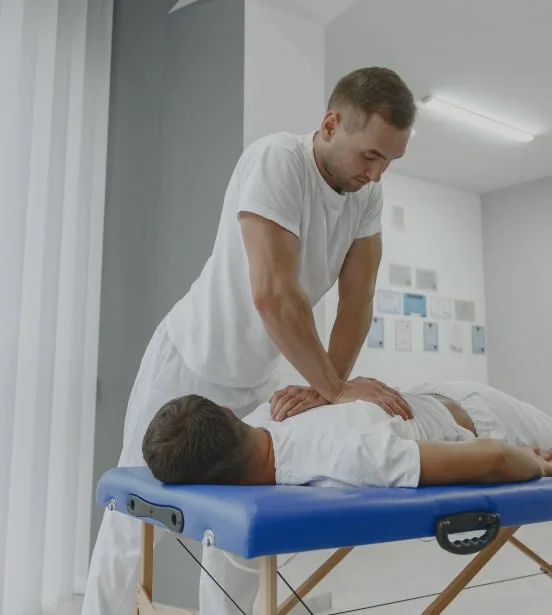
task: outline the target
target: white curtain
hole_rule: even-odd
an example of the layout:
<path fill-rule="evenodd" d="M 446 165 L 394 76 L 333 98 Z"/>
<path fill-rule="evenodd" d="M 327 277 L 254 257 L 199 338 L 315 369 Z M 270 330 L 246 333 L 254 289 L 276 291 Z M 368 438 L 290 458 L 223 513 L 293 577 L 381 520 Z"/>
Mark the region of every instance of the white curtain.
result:
<path fill-rule="evenodd" d="M 0 509 L 0 612 L 4 615 L 31 615 L 54 611 L 59 601 L 68 600 L 86 577 L 88 557 L 88 529 L 93 495 L 92 466 L 106 159 L 113 0 L 0 0 Z"/>

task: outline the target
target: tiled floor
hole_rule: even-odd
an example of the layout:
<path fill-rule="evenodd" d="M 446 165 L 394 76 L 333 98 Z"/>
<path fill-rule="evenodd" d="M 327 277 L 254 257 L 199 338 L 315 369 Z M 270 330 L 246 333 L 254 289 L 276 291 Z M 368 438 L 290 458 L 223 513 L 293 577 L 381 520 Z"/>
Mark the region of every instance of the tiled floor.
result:
<path fill-rule="evenodd" d="M 552 598 L 552 583 L 549 579 L 540 578 L 534 578 L 467 590 L 443 612 L 447 615 L 465 615 L 470 614 L 477 615 L 481 614 L 490 615 L 518 615 L 522 613 L 526 615 L 539 615 L 546 611 L 547 606 Z M 432 598 L 425 598 L 406 602 L 357 611 L 353 615 L 419 615 L 431 602 Z"/>
<path fill-rule="evenodd" d="M 333 600 L 332 614 L 352 611 L 357 615 L 419 615 L 462 569 L 470 561 L 471 556 L 462 557 L 452 555 L 439 548 L 435 541 L 415 541 L 392 543 L 355 549 L 320 585 L 316 593 L 331 592 Z M 552 603 L 552 579 L 541 573 L 537 565 L 508 543 L 473 580 L 468 587 L 444 612 L 448 615 L 465 615 L 469 613 L 491 615 L 503 615 L 522 612 L 526 615 L 540 615 Z M 552 562 L 552 523 L 523 527 L 515 536 L 546 560 Z M 309 554 L 297 558 L 280 572 L 295 588 L 304 576 L 306 560 L 310 559 L 310 568 L 314 569 L 325 558 Z M 526 575 L 537 575 L 518 580 L 507 580 Z M 298 567 L 303 573 L 299 576 Z M 486 602 L 483 609 L 482 600 Z"/>
<path fill-rule="evenodd" d="M 354 612 L 354 615 L 419 615 L 435 597 L 470 560 L 470 556 L 465 557 L 453 556 L 439 548 L 435 541 L 416 541 L 393 543 L 356 549 L 321 583 L 316 593 L 331 591 L 333 599 L 332 613 Z M 468 587 L 445 611 L 446 615 L 460 615 L 485 613 L 485 615 L 539 615 L 548 610 L 552 600 L 552 579 L 540 572 L 538 566 L 508 543 L 473 580 Z M 552 524 L 541 524 L 523 528 L 515 535 L 547 561 L 552 561 Z M 324 560 L 324 554 L 301 554 L 280 571 L 295 588 L 301 583 L 307 570 L 311 570 Z M 55 615 L 80 615 L 79 601 Z M 288 595 L 281 583 L 281 597 Z M 294 614 L 303 615 L 303 611 L 297 610 Z M 525 577 L 517 581 L 514 577 Z"/>

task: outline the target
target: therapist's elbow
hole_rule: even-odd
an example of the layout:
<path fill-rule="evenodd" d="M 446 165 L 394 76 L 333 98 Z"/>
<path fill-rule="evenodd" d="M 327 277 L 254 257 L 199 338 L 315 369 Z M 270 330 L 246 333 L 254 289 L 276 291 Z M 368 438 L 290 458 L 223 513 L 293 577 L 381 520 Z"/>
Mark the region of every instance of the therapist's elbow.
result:
<path fill-rule="evenodd" d="M 277 326 L 285 319 L 285 315 L 287 312 L 285 305 L 286 300 L 282 294 L 268 293 L 263 293 L 254 297 L 254 302 L 256 310 L 264 324 L 269 327 Z"/>
<path fill-rule="evenodd" d="M 267 288 L 257 289 L 253 286 L 252 293 L 253 302 L 255 308 L 261 317 L 273 311 L 278 303 L 278 297 L 274 292 Z"/>
<path fill-rule="evenodd" d="M 282 285 L 276 285 L 253 291 L 253 299 L 254 305 L 257 311 L 263 319 L 270 319 L 277 318 L 285 313 L 288 306 L 294 303 L 295 299 L 296 291 L 291 285 L 286 288 Z"/>
<path fill-rule="evenodd" d="M 254 305 L 257 311 L 262 314 L 263 313 L 273 311 L 281 301 L 280 293 L 278 293 L 271 289 L 264 288 L 262 289 L 253 289 L 253 299 Z"/>

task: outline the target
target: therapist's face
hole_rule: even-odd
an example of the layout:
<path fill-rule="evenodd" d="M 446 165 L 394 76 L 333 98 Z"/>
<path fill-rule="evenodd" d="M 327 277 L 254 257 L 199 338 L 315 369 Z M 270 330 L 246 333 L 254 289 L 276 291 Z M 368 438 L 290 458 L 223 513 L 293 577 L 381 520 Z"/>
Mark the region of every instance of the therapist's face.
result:
<path fill-rule="evenodd" d="M 338 187 L 345 192 L 356 192 L 369 182 L 379 182 L 383 174 L 393 160 L 399 159 L 404 155 L 411 133 L 411 129 L 400 130 L 389 124 L 378 114 L 373 114 L 362 126 L 362 120 L 355 122 L 355 117 L 346 117 L 334 111 L 326 113 L 322 124 L 323 148 L 323 160 L 324 168 L 329 178 L 329 182 L 334 188 Z"/>

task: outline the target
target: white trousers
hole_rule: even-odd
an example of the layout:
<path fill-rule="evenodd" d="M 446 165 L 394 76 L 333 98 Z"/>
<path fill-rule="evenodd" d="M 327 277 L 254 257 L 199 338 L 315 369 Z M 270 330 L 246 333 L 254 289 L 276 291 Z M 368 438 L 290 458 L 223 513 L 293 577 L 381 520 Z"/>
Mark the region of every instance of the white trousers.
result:
<path fill-rule="evenodd" d="M 187 367 L 171 342 L 164 320 L 157 328 L 146 349 L 129 399 L 125 420 L 122 450 L 118 466 L 143 466 L 142 442 L 147 426 L 157 411 L 166 401 L 185 394 L 198 394 L 231 408 L 242 417 L 259 405 L 267 401 L 277 386 L 275 378 L 257 389 L 229 388 L 207 382 Z M 134 615 L 133 607 L 139 567 L 141 544 L 141 525 L 137 520 L 118 512 L 105 511 L 91 559 L 83 606 L 82 615 Z M 211 579 L 202 573 L 200 584 L 200 601 L 201 615 L 233 615 L 240 611 L 219 609 L 222 592 Z M 206 567 L 225 588 L 226 565 L 228 561 L 220 551 L 210 548 L 204 556 Z M 156 545 L 167 532 L 155 527 L 154 539 Z"/>
<path fill-rule="evenodd" d="M 200 615 L 242 615 L 242 611 L 247 615 L 253 615 L 254 604 L 258 589 L 260 567 L 258 559 L 245 560 L 232 554 L 226 554 L 220 550 L 212 547 L 203 547 L 202 565 L 217 581 L 226 591 L 232 599 L 231 601 L 209 576 L 202 571 L 200 578 L 200 588 L 199 595 Z M 239 609 L 235 607 L 234 602 L 238 605 Z"/>

